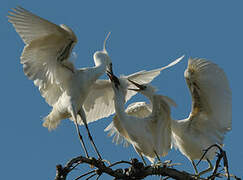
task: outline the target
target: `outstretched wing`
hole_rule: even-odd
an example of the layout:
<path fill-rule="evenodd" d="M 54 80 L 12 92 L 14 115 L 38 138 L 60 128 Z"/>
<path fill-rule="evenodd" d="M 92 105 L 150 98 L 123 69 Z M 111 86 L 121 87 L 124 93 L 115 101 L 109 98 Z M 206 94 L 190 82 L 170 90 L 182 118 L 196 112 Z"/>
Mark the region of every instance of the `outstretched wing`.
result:
<path fill-rule="evenodd" d="M 124 147 L 127 147 L 129 144 L 129 139 L 130 139 L 126 131 L 122 126 L 116 114 L 113 118 L 113 121 L 108 125 L 104 131 L 108 131 L 108 136 L 114 136 L 112 142 L 119 144 L 123 143 Z M 149 116 L 151 114 L 152 110 L 150 105 L 145 103 L 146 102 L 136 102 L 129 105 L 126 110 L 126 113 L 129 115 L 137 117 L 142 118 Z"/>
<path fill-rule="evenodd" d="M 130 104 L 126 109 L 126 113 L 131 116 L 134 116 L 140 118 L 144 118 L 148 116 L 152 113 L 152 108 L 151 104 L 147 104 L 146 102 L 137 102 Z M 115 115 L 115 117 L 113 119 L 117 117 Z"/>
<path fill-rule="evenodd" d="M 114 113 L 115 113 L 114 101 L 113 100 L 114 94 L 110 81 L 106 80 L 97 80 L 90 92 L 84 103 L 84 107 L 86 114 L 88 123 L 107 117 Z M 127 76 L 122 76 L 121 78 L 127 80 L 125 79 L 129 79 L 138 83 L 144 84 L 145 83 L 150 83 L 153 79 L 159 75 L 161 71 L 174 65 L 183 59 L 184 55 L 180 57 L 168 65 L 164 67 L 157 69 L 149 71 L 143 70 Z M 127 101 L 137 93 L 134 91 L 127 91 L 126 96 L 126 101 Z M 130 85 L 133 86 L 133 84 L 128 81 L 126 82 Z"/>
<path fill-rule="evenodd" d="M 209 61 L 202 59 L 189 59 L 187 68 L 184 75 L 192 97 L 192 109 L 188 119 L 189 123 L 189 128 L 191 128 L 196 132 L 200 132 L 203 134 L 205 134 L 216 142 L 222 145 L 224 135 L 227 131 L 231 130 L 232 112 L 232 96 L 228 81 L 224 71 L 215 64 Z"/>
<path fill-rule="evenodd" d="M 70 28 L 64 25 L 58 26 L 20 7 L 18 7 L 8 14 L 9 22 L 11 22 L 20 36 L 23 40 L 26 45 L 22 53 L 21 62 L 23 65 L 25 75 L 30 79 L 33 80 L 35 85 L 38 86 L 40 91 L 42 95 L 46 100 L 49 105 L 53 105 L 58 99 L 62 93 L 62 90 L 68 82 L 71 76 L 75 70 L 74 66 L 68 59 L 73 47 L 77 41 L 76 37 Z"/>

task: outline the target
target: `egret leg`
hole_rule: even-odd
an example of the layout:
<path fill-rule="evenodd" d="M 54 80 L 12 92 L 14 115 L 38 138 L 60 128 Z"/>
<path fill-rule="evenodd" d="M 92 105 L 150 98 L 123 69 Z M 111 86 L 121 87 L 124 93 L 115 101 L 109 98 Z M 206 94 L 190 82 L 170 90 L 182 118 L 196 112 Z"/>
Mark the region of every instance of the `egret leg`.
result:
<path fill-rule="evenodd" d="M 213 166 L 210 160 L 208 159 L 206 159 L 209 165 L 209 167 L 205 170 L 199 173 L 198 176 L 200 176 L 204 174 L 213 170 Z"/>
<path fill-rule="evenodd" d="M 102 158 L 99 152 L 98 151 L 98 150 L 94 142 L 90 132 L 87 124 L 86 117 L 84 110 L 83 111 L 82 107 L 78 113 L 80 115 L 81 119 L 83 122 L 87 131 L 89 139 L 90 139 L 91 143 L 95 150 L 97 154 L 99 159 L 103 159 Z"/>
<path fill-rule="evenodd" d="M 190 160 L 192 164 L 196 175 L 198 175 L 198 171 L 196 165 L 193 160 Z"/>
<path fill-rule="evenodd" d="M 142 154 L 140 152 L 139 154 L 145 166 L 147 166 L 147 164 Z"/>
<path fill-rule="evenodd" d="M 159 156 L 155 150 L 154 151 L 154 152 L 158 160 L 159 164 L 163 165 L 162 164 L 162 163 Z"/>
<path fill-rule="evenodd" d="M 74 122 L 78 136 L 80 140 L 81 144 L 87 158 L 89 158 L 89 156 L 85 145 L 83 139 L 82 135 L 81 135 L 77 121 L 77 116 L 74 115 L 74 113 L 72 113 L 72 116 L 74 120 Z"/>

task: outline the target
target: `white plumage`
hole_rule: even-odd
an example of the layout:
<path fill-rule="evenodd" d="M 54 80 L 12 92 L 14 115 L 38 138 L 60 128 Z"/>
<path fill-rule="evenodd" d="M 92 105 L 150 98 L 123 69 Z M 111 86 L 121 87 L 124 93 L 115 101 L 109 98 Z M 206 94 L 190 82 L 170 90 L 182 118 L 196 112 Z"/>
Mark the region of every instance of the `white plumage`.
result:
<path fill-rule="evenodd" d="M 152 105 L 147 104 L 144 102 L 139 102 L 131 104 L 125 111 L 124 107 L 125 101 L 125 96 L 127 92 L 127 88 L 132 86 L 122 79 L 117 79 L 114 75 L 110 74 L 110 78 L 113 83 L 112 84 L 113 90 L 115 94 L 114 99 L 116 114 L 113 119 L 113 121 L 104 131 L 109 131 L 108 135 L 110 136 L 114 135 L 113 142 L 119 143 L 123 142 L 126 147 L 129 143 L 132 144 L 137 153 L 140 155 L 144 162 L 143 156 L 147 157 L 151 162 L 155 162 L 155 157 L 168 155 L 167 154 L 171 147 L 171 132 L 170 105 L 175 105 L 174 101 L 167 97 L 155 94 L 155 90 L 152 86 L 144 85 L 145 88 L 142 90 L 130 89 L 133 90 L 138 91 L 148 97 Z M 136 86 L 137 84 L 130 79 L 129 81 Z"/>
<path fill-rule="evenodd" d="M 225 133 L 231 130 L 232 112 L 232 97 L 231 92 L 227 78 L 222 69 L 212 62 L 202 59 L 189 59 L 187 68 L 185 71 L 184 75 L 192 97 L 192 109 L 188 118 L 183 120 L 176 121 L 172 121 L 172 130 L 174 145 L 176 147 L 192 162 L 197 174 L 197 170 L 193 161 L 201 158 L 204 152 L 203 150 L 216 143 L 222 146 Z M 200 173 L 200 175 L 212 169 L 210 160 L 214 158 L 216 149 L 211 149 L 203 159 L 208 161 L 210 168 Z"/>
<path fill-rule="evenodd" d="M 197 160 L 201 158 L 204 152 L 203 150 L 216 143 L 216 144 L 223 145 L 224 135 L 231 130 L 232 112 L 232 96 L 228 81 L 226 76 L 222 69 L 212 62 L 202 59 L 189 59 L 187 68 L 184 74 L 187 83 L 192 96 L 192 109 L 188 118 L 183 120 L 174 120 L 170 118 L 170 113 L 169 104 L 173 105 L 174 103 L 170 99 L 163 96 L 164 101 L 156 97 L 157 101 L 167 103 L 167 108 L 164 105 L 160 115 L 162 120 L 171 124 L 171 130 L 169 126 L 158 126 L 161 132 L 163 132 L 161 137 L 157 134 L 150 136 L 152 142 L 158 139 L 166 139 L 171 134 L 174 147 L 179 149 L 183 155 L 185 155 L 192 163 L 195 170 L 196 174 L 201 175 L 213 169 L 210 160 L 214 158 L 215 156 L 216 149 L 211 149 L 206 155 L 203 160 L 206 160 L 209 164 L 209 168 L 199 173 L 195 165 L 194 160 Z M 123 121 L 119 121 L 118 116 L 115 116 L 112 123 L 105 129 L 109 132 L 109 136 L 114 135 L 113 141 L 120 143 L 124 141 L 127 146 L 128 142 L 133 143 L 129 136 L 128 131 L 123 127 L 121 125 Z M 126 109 L 127 117 L 134 116 L 147 119 L 145 118 L 151 115 L 153 106 L 149 105 L 144 102 L 138 102 L 131 105 Z M 133 123 L 133 118 L 132 118 L 127 122 L 127 126 L 131 126 L 130 129 L 137 126 L 139 128 L 134 128 L 132 133 L 136 134 L 146 127 L 141 127 L 141 123 L 146 124 L 142 121 L 135 125 Z M 156 128 L 154 128 L 154 132 L 156 132 Z M 154 160 L 149 157 L 152 162 Z M 134 123 L 137 119 L 135 117 Z M 143 134 L 149 134 L 144 132 Z"/>
<path fill-rule="evenodd" d="M 114 95 L 114 91 L 112 89 L 111 82 L 108 80 L 97 80 L 93 85 L 91 89 L 90 90 L 89 94 L 85 101 L 84 105 L 84 109 L 86 113 L 88 123 L 91 122 L 95 121 L 99 119 L 107 117 L 114 113 L 115 113 L 115 108 L 113 99 Z M 128 75 L 121 76 L 121 80 L 122 79 L 127 82 L 129 86 L 132 85 L 127 79 L 143 84 L 150 83 L 153 79 L 159 75 L 161 71 L 174 65 L 181 61 L 184 57 L 185 56 L 181 56 L 167 65 L 163 67 L 156 69 L 148 71 L 144 70 Z M 132 91 L 127 91 L 126 93 L 125 100 L 127 101 L 138 92 Z"/>
<path fill-rule="evenodd" d="M 62 119 L 70 118 L 70 119 L 75 121 L 76 127 L 79 132 L 77 122 L 80 124 L 85 124 L 87 130 L 92 143 L 92 141 L 87 124 L 88 123 L 106 117 L 113 113 L 114 113 L 113 94 L 111 83 L 107 80 L 97 80 L 107 69 L 111 72 L 111 60 L 105 48 L 107 37 L 104 43 L 104 47 L 102 51 L 95 52 L 93 58 L 94 58 L 95 66 L 86 68 L 76 69 L 69 59 L 72 49 L 77 42 L 77 38 L 72 30 L 65 25 L 58 26 L 20 7 L 19 7 L 10 12 L 8 18 L 15 28 L 26 45 L 20 58 L 23 65 L 25 75 L 30 79 L 34 81 L 34 83 L 39 89 L 41 94 L 49 105 L 53 107 L 51 112 L 44 119 L 43 126 L 47 127 L 50 130 L 55 129 Z M 160 72 L 164 68 L 162 68 L 150 71 L 141 71 L 125 77 L 147 83 L 153 80 Z M 130 99 L 130 98 L 137 93 L 131 92 L 126 95 L 126 100 Z M 172 63 L 176 63 L 181 60 L 179 59 Z"/>
<path fill-rule="evenodd" d="M 20 58 L 23 65 L 25 75 L 29 77 L 39 89 L 41 94 L 49 105 L 53 107 L 52 111 L 44 119 L 43 126 L 47 127 L 50 130 L 55 129 L 62 119 L 70 118 L 71 117 L 75 122 L 78 133 L 81 138 L 82 144 L 85 149 L 77 124 L 77 116 L 79 115 L 82 121 L 85 125 L 92 143 L 91 135 L 90 135 L 87 124 L 86 115 L 82 106 L 84 103 L 92 86 L 101 75 L 105 73 L 106 69 L 110 69 L 111 65 L 111 61 L 105 48 L 105 41 L 103 50 L 94 53 L 94 57 L 95 67 L 76 69 L 69 59 L 71 53 L 74 46 L 77 42 L 77 38 L 71 29 L 65 25 L 58 26 L 44 19 L 39 17 L 28 11 L 20 7 L 18 7 L 12 11 L 8 17 L 10 21 L 13 25 L 26 45 Z"/>

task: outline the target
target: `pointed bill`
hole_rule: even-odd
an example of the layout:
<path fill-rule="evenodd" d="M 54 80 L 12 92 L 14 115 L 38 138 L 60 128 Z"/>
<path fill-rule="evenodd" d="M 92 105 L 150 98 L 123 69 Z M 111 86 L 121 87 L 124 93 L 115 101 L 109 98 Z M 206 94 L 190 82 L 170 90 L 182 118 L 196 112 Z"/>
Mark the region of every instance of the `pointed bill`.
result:
<path fill-rule="evenodd" d="M 140 89 L 128 88 L 128 90 L 132 90 L 138 92 L 145 89 L 146 87 L 147 86 L 141 85 L 129 79 L 126 79 L 133 84 L 138 88 Z"/>

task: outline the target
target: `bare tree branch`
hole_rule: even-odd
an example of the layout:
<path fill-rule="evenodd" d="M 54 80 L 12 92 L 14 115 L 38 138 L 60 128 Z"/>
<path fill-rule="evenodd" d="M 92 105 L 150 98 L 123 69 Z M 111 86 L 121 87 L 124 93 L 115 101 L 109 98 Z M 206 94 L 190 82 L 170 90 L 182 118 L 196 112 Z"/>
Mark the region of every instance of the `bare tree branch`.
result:
<path fill-rule="evenodd" d="M 71 170 L 74 165 L 79 164 L 85 163 L 90 165 L 96 167 L 97 169 L 84 174 L 84 175 L 80 176 L 78 179 L 92 173 L 96 173 L 91 175 L 92 177 L 95 175 L 101 176 L 101 174 L 105 173 L 115 178 L 116 180 L 121 179 L 127 180 L 132 179 L 143 179 L 148 176 L 153 175 L 158 175 L 166 177 L 167 176 L 176 179 L 180 180 L 184 180 L 186 179 L 191 180 L 198 179 L 193 175 L 186 172 L 182 172 L 173 168 L 164 166 L 164 167 L 149 166 L 145 167 L 144 167 L 143 163 L 140 162 L 136 159 L 132 159 L 132 161 L 130 162 L 124 161 L 120 161 L 113 164 L 109 166 L 107 166 L 101 161 L 94 158 L 89 159 L 85 157 L 81 156 L 78 156 L 78 157 L 71 159 L 63 168 L 60 164 L 56 166 L 57 171 L 55 180 L 66 180 L 66 178 L 68 174 Z M 125 163 L 130 165 L 130 167 L 125 169 L 126 170 L 120 169 L 116 169 L 114 170 L 110 167 L 121 163 Z"/>
<path fill-rule="evenodd" d="M 140 162 L 136 159 L 132 159 L 130 162 L 126 161 L 119 161 L 114 163 L 107 166 L 105 164 L 102 160 L 98 160 L 94 158 L 88 158 L 81 156 L 76 157 L 71 159 L 63 168 L 61 164 L 56 166 L 56 175 L 55 180 L 66 180 L 68 174 L 77 166 L 81 164 L 87 164 L 96 169 L 88 172 L 84 172 L 84 174 L 76 178 L 76 180 L 80 179 L 88 175 L 90 176 L 85 179 L 89 179 L 97 175 L 96 179 L 99 179 L 103 174 L 107 174 L 114 178 L 114 180 L 126 180 L 143 179 L 148 176 L 155 175 L 178 180 L 213 180 L 217 177 L 225 176 L 228 180 L 232 177 L 237 180 L 240 180 L 240 178 L 229 174 L 228 167 L 228 162 L 227 158 L 226 153 L 219 145 L 213 145 L 206 149 L 204 154 L 201 159 L 198 163 L 198 165 L 208 151 L 213 147 L 217 147 L 219 150 L 214 170 L 210 176 L 206 178 L 202 178 L 189 173 L 184 171 L 180 171 L 174 168 L 169 164 L 165 164 L 161 166 L 152 165 L 145 167 L 143 163 Z M 130 167 L 123 169 L 111 169 L 116 165 L 120 164 L 126 164 Z M 225 174 L 217 172 L 219 167 L 220 167 L 220 163 L 223 158 L 224 170 Z"/>

